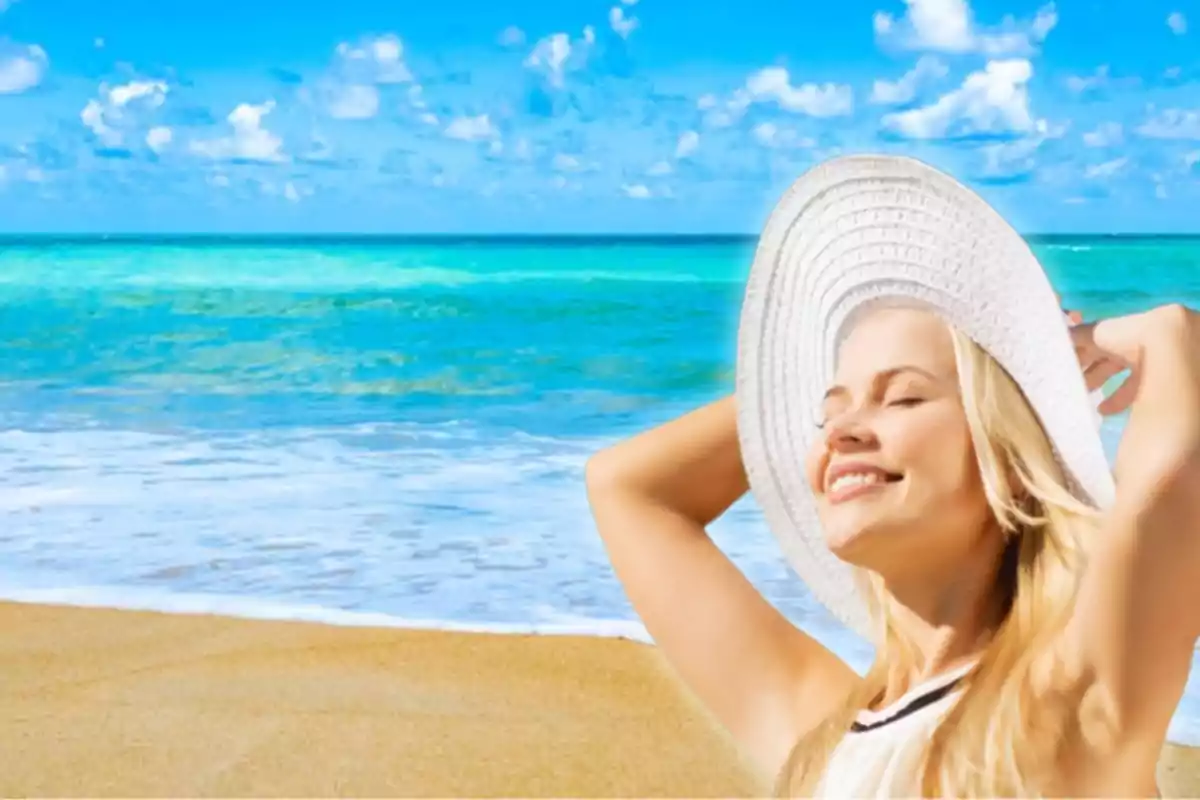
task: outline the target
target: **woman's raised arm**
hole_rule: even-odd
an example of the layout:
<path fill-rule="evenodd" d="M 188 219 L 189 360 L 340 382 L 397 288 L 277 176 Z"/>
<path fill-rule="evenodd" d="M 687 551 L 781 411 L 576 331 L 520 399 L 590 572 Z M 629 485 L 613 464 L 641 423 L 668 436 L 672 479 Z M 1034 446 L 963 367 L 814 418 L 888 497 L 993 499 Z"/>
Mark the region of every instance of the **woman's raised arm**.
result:
<path fill-rule="evenodd" d="M 1187 680 L 1200 627 L 1200 321 L 1195 313 L 1180 306 L 1165 306 L 1146 313 L 1113 319 L 1076 329 L 1077 343 L 1096 349 L 1116 364 L 1131 368 L 1134 376 L 1100 407 L 1106 414 L 1131 409 L 1115 462 L 1116 499 L 1085 576 L 1072 631 L 1095 691 L 1091 694 L 1100 722 L 1089 735 L 1113 755 L 1124 756 L 1131 770 L 1148 766 L 1150 775 Z"/>
<path fill-rule="evenodd" d="M 617 574 L 634 608 L 673 669 L 765 772 L 773 776 L 800 735 L 823 720 L 854 686 L 859 677 L 830 651 L 792 625 L 756 589 L 709 537 L 704 529 L 749 490 L 738 445 L 734 399 L 727 397 L 613 446 L 593 456 L 587 467 L 587 489 L 597 526 Z"/>

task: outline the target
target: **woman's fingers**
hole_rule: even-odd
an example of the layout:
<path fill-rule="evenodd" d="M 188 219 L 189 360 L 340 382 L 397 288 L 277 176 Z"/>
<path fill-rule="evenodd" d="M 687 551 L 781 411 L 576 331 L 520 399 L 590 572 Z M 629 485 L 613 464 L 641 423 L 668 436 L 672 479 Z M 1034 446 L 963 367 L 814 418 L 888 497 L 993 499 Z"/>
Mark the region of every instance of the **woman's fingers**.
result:
<path fill-rule="evenodd" d="M 1112 415 L 1121 413 L 1129 408 L 1137 395 L 1140 382 L 1140 373 L 1134 371 L 1116 390 L 1098 405 L 1098 409 L 1102 415 Z"/>
<path fill-rule="evenodd" d="M 1100 388 L 1111 378 L 1127 368 L 1124 364 L 1114 359 L 1103 357 L 1092 361 L 1084 367 L 1083 372 L 1088 391 L 1093 391 Z"/>

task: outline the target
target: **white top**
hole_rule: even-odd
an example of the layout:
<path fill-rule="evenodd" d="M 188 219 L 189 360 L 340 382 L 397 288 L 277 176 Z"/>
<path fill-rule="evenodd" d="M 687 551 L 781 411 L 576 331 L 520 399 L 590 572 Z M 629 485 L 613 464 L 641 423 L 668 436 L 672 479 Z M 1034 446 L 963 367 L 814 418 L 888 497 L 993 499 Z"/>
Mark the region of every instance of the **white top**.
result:
<path fill-rule="evenodd" d="M 919 684 L 883 709 L 860 711 L 856 718 L 856 723 L 834 750 L 813 796 L 823 798 L 886 798 L 909 795 L 920 788 L 915 786 L 925 749 L 934 731 L 961 692 L 958 682 L 975 666 L 973 662 Z"/>

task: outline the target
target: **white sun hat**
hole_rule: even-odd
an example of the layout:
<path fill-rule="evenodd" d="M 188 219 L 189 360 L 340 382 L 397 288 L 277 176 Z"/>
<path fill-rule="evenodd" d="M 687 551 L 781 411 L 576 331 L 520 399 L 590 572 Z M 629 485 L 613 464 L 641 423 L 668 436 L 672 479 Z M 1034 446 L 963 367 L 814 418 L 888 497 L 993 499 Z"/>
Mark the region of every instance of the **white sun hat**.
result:
<path fill-rule="evenodd" d="M 944 173 L 912 158 L 876 155 L 838 157 L 812 168 L 790 187 L 769 216 L 754 257 L 739 321 L 736 378 L 737 422 L 742 453 L 752 492 L 791 566 L 815 596 L 839 620 L 863 636 L 870 636 L 871 624 L 849 567 L 827 549 L 804 468 L 806 453 L 819 435 L 824 393 L 833 377 L 837 347 L 862 312 L 885 305 L 923 308 L 935 312 L 989 352 L 1019 384 L 1040 419 L 1077 496 L 1102 508 L 1112 503 L 1114 483 L 1096 423 L 1094 403 L 1087 390 L 1055 291 L 1024 239 L 980 197 Z"/>

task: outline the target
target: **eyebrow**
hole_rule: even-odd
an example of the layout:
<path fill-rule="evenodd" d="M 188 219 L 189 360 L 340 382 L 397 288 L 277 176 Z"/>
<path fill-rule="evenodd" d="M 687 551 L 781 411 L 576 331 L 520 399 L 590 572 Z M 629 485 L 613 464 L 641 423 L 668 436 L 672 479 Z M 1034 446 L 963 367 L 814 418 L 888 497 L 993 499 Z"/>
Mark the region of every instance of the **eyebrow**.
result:
<path fill-rule="evenodd" d="M 876 385 L 890 380 L 899 374 L 907 372 L 916 373 L 935 383 L 940 382 L 940 378 L 924 369 L 913 365 L 900 365 L 880 372 L 875 375 L 872 382 Z M 833 385 L 825 393 L 823 399 L 827 400 L 832 397 L 838 395 L 848 394 L 847 387 L 840 385 Z"/>

